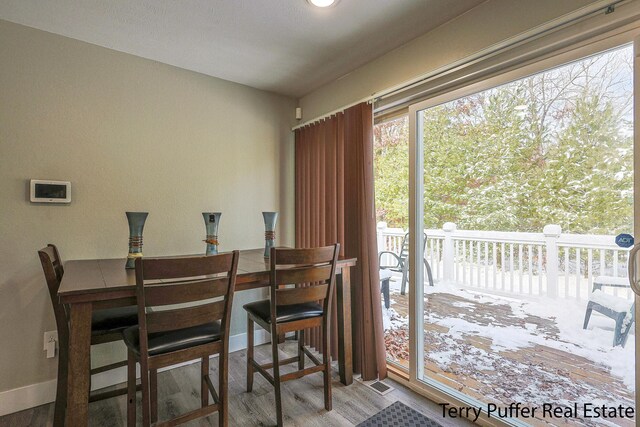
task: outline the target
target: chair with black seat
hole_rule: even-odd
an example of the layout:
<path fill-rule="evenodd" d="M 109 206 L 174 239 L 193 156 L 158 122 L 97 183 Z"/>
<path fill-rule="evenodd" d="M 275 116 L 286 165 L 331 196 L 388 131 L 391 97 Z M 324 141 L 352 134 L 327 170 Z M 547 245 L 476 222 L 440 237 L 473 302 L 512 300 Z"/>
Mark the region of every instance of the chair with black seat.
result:
<path fill-rule="evenodd" d="M 248 315 L 247 391 L 252 392 L 254 369 L 275 387 L 277 426 L 283 426 L 283 420 L 280 383 L 318 372 L 324 372 L 324 402 L 326 411 L 332 410 L 331 385 L 330 344 L 329 338 L 332 298 L 335 286 L 336 264 L 339 252 L 339 243 L 331 246 L 307 249 L 282 249 L 272 248 L 270 255 L 270 300 L 263 300 L 243 305 Z M 254 360 L 254 322 L 270 332 L 272 345 L 272 363 L 260 365 Z M 298 331 L 298 352 L 297 356 L 280 361 L 278 355 L 278 335 Z M 304 346 L 304 330 L 313 327 L 322 327 L 322 362 Z M 280 365 L 298 362 L 298 370 L 280 376 Z M 316 365 L 305 369 L 305 355 Z M 300 285 L 295 287 L 281 287 L 281 285 Z M 273 375 L 266 370 L 273 368 Z"/>
<path fill-rule="evenodd" d="M 51 243 L 44 248 L 38 251 L 54 312 L 58 334 L 59 353 L 58 362 L 58 376 L 54 414 L 54 427 L 63 426 L 65 421 L 67 397 L 68 356 L 69 335 L 68 316 L 65 308 L 59 301 L 58 292 L 64 273 L 64 268 L 57 247 Z M 98 310 L 93 311 L 92 321 L 91 345 L 94 345 L 122 340 L 122 331 L 126 328 L 137 324 L 137 306 L 126 307 Z M 108 391 L 96 391 L 90 394 L 89 401 L 100 400 L 124 394 L 128 391 L 125 387 Z M 126 366 L 127 360 L 91 369 L 91 375 Z"/>
<path fill-rule="evenodd" d="M 227 254 L 170 258 L 140 258 L 135 261 L 139 325 L 123 331 L 124 341 L 128 348 L 128 426 L 134 426 L 136 421 L 135 385 L 136 381 L 136 360 L 141 364 L 142 414 L 143 425 L 147 426 L 157 421 L 157 385 L 153 374 L 160 368 L 196 359 L 201 359 L 201 407 L 164 423 L 160 425 L 177 425 L 219 411 L 219 426 L 228 426 L 228 375 L 229 327 L 239 254 L 238 250 Z M 219 381 L 217 394 L 209 375 L 209 356 L 219 354 Z M 209 391 L 215 403 L 209 405 Z"/>

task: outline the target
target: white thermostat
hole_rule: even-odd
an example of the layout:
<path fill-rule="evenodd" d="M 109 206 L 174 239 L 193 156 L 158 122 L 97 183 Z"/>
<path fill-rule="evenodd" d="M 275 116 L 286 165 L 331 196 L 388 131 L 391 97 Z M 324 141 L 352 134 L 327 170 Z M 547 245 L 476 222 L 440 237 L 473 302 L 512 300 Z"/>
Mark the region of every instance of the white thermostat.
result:
<path fill-rule="evenodd" d="M 71 182 L 67 181 L 35 180 L 31 179 L 30 182 L 30 201 L 37 203 L 71 203 Z"/>

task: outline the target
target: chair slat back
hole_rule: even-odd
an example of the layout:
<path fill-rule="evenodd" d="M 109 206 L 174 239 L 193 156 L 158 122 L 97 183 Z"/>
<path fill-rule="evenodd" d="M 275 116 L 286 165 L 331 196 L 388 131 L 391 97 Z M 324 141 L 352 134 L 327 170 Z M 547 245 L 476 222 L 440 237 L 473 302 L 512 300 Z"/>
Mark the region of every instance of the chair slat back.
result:
<path fill-rule="evenodd" d="M 315 302 L 323 300 L 327 297 L 329 284 L 324 283 L 323 284 L 306 287 L 302 287 L 285 289 L 276 289 L 276 296 L 277 306 L 291 305 L 300 303 Z"/>
<path fill-rule="evenodd" d="M 227 294 L 229 284 L 228 277 L 204 279 L 184 282 L 162 283 L 152 285 L 148 285 L 145 294 L 145 302 L 147 306 L 158 306 L 180 304 L 192 302 L 200 300 L 218 298 Z M 175 286 L 179 284 L 182 286 Z"/>
<path fill-rule="evenodd" d="M 399 256 L 403 261 L 407 259 L 408 256 L 410 251 L 409 238 L 409 233 L 406 233 L 402 240 L 400 254 L 399 252 Z M 425 249 L 427 241 L 427 234 L 423 232 L 423 253 Z"/>
<path fill-rule="evenodd" d="M 239 256 L 239 251 L 230 253 L 206 256 L 196 256 L 173 258 L 140 258 L 136 260 L 136 276 L 140 334 L 140 343 L 141 353 L 147 354 L 149 333 L 163 332 L 191 327 L 221 321 L 221 339 L 228 339 L 228 331 Z M 185 303 L 189 305 L 174 307 L 166 307 L 172 305 L 180 305 Z"/>
<path fill-rule="evenodd" d="M 271 306 L 272 324 L 276 324 L 277 307 L 282 306 L 310 302 L 322 302 L 326 314 L 329 310 L 335 284 L 336 267 L 339 251 L 339 244 L 329 246 L 306 249 L 284 249 L 272 248 L 270 256 L 271 268 Z M 294 288 L 280 288 L 280 285 L 302 285 Z"/>
<path fill-rule="evenodd" d="M 165 258 L 150 258 L 144 259 L 144 280 L 160 280 L 183 279 L 227 273 L 231 270 L 233 255 L 230 253 L 220 257 L 214 256 L 196 256 Z"/>
<path fill-rule="evenodd" d="M 276 276 L 278 282 L 285 284 L 295 284 L 326 281 L 330 279 L 332 266 L 328 264 L 314 266 L 296 267 L 288 269 L 282 269 L 277 271 Z"/>
<path fill-rule="evenodd" d="M 330 245 L 330 246 L 311 248 L 299 248 L 295 249 L 281 248 L 275 248 L 276 250 L 275 258 L 271 258 L 272 264 L 279 265 L 292 265 L 296 264 L 305 265 L 310 265 L 326 263 L 330 263 L 334 258 L 335 245 Z"/>
<path fill-rule="evenodd" d="M 227 302 L 223 300 L 210 303 L 174 309 L 148 312 L 146 316 L 147 333 L 153 333 L 185 328 L 191 327 L 213 322 L 222 319 Z"/>

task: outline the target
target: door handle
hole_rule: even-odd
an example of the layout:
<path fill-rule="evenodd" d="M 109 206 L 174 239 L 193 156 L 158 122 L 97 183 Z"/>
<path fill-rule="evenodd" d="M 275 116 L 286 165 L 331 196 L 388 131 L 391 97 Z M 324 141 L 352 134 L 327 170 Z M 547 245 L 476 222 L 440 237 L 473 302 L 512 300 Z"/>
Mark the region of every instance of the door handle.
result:
<path fill-rule="evenodd" d="M 636 261 L 637 255 L 640 250 L 640 244 L 638 244 L 633 247 L 629 253 L 628 272 L 628 276 L 631 288 L 635 294 L 640 296 L 640 285 L 638 282 L 638 276 L 636 268 Z"/>

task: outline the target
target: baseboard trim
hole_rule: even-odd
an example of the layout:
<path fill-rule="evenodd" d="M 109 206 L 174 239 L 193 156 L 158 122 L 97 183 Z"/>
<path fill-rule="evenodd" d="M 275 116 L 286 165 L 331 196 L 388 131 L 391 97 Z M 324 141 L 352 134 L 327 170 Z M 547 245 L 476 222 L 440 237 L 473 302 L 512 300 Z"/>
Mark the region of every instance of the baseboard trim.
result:
<path fill-rule="evenodd" d="M 53 402 L 55 398 L 57 379 L 51 380 L 1 392 L 0 393 L 0 416 L 2 416 L 41 405 Z"/>
<path fill-rule="evenodd" d="M 35 407 L 53 402 L 55 399 L 57 380 L 53 379 L 47 381 L 0 392 L 0 416 L 6 415 Z M 92 379 L 92 389 L 98 389 L 119 384 L 126 382 L 126 368 L 123 367 L 115 370 L 94 375 Z M 234 335 L 229 338 L 230 353 L 246 349 L 247 337 L 246 333 Z M 258 345 L 270 342 L 270 334 L 260 328 L 254 332 L 255 343 Z M 162 369 L 163 371 L 199 362 L 197 359 L 192 361 L 175 365 Z"/>

